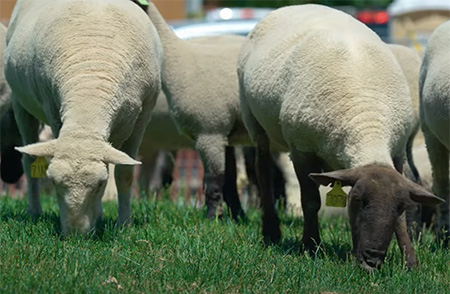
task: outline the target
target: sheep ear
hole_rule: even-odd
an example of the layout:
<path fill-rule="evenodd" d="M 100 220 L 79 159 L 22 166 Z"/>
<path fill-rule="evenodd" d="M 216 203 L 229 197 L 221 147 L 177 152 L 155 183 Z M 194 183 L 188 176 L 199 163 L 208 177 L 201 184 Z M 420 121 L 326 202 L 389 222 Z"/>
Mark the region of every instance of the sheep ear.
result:
<path fill-rule="evenodd" d="M 22 147 L 15 147 L 16 150 L 22 153 L 23 153 L 27 154 L 31 156 L 44 157 L 53 157 L 55 150 L 56 143 L 56 139 L 55 139 L 45 142 L 41 142 L 24 146 Z"/>
<path fill-rule="evenodd" d="M 413 182 L 409 181 L 408 182 L 408 187 L 410 194 L 410 198 L 414 201 L 426 206 L 432 206 L 440 204 L 445 202 L 446 201 L 441 198 L 436 196 L 428 191 L 423 187 Z"/>
<path fill-rule="evenodd" d="M 105 144 L 103 161 L 106 163 L 109 163 L 117 165 L 139 165 L 142 163 L 140 162 L 135 160 L 125 153 L 115 148 L 108 144 Z"/>
<path fill-rule="evenodd" d="M 344 170 L 340 170 L 331 172 L 323 173 L 313 173 L 309 174 L 309 177 L 315 182 L 320 185 L 322 185 L 326 186 L 333 182 L 337 180 L 342 182 L 342 186 L 353 186 L 356 182 L 359 177 L 359 173 L 354 169 L 346 169 Z"/>

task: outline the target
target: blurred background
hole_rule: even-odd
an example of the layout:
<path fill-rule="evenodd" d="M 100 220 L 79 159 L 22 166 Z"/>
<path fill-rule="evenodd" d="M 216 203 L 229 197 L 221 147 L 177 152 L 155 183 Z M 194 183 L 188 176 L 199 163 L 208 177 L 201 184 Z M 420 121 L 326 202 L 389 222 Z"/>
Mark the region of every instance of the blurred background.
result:
<path fill-rule="evenodd" d="M 375 32 L 387 43 L 395 43 L 404 45 L 414 48 L 419 54 L 423 53 L 428 38 L 435 28 L 442 23 L 450 19 L 450 0 L 317 0 L 313 1 L 301 0 L 152 0 L 180 38 L 187 39 L 200 36 L 228 33 L 246 35 L 256 24 L 259 20 L 272 10 L 282 6 L 312 3 L 326 5 L 344 11 L 364 23 Z M 171 160 L 174 166 L 172 174 L 173 179 L 171 196 L 175 198 L 180 192 L 188 199 L 200 199 L 202 192 L 203 166 L 196 152 L 192 150 L 178 150 L 175 155 L 169 158 L 162 153 L 158 159 L 154 177 L 158 177 L 157 173 L 163 169 L 164 161 Z M 7 25 L 16 0 L 0 0 L 0 21 Z M 0 183 L 0 193 L 9 191 L 9 195 L 20 194 L 24 192 L 24 185 L 4 185 Z M 238 169 L 245 170 L 238 162 Z M 136 187 L 134 194 L 138 194 Z"/>

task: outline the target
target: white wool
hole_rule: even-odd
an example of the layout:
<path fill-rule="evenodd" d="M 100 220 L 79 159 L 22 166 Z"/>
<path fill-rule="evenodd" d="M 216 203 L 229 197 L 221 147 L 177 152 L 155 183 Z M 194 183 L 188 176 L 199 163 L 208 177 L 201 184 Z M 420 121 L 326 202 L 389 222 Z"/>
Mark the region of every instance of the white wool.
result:
<path fill-rule="evenodd" d="M 207 206 L 211 195 L 215 195 L 215 199 L 222 198 L 222 191 L 225 169 L 225 146 L 243 143 L 250 143 L 241 119 L 238 94 L 238 80 L 236 71 L 237 57 L 245 38 L 241 36 L 225 35 L 210 37 L 203 37 L 193 41 L 187 41 L 179 39 L 166 23 L 153 3 L 149 4 L 148 13 L 160 36 L 164 52 L 164 60 L 162 70 L 162 86 L 168 102 L 171 115 L 179 132 L 185 135 L 195 142 L 195 148 L 199 153 L 205 169 L 204 183 Z M 212 209 L 208 214 L 215 209 L 214 205 L 207 207 Z M 218 204 L 221 200 L 214 200 Z"/>
<path fill-rule="evenodd" d="M 419 80 L 421 95 L 420 101 L 421 111 L 420 115 L 422 123 L 427 125 L 427 127 L 449 151 L 450 149 L 450 57 L 450 21 L 447 21 L 436 29 L 432 34 L 429 40 L 420 72 L 420 80 Z"/>
<path fill-rule="evenodd" d="M 412 107 L 413 107 L 413 118 L 414 116 L 413 128 L 414 130 L 418 129 L 420 121 L 419 114 L 419 97 L 418 80 L 419 76 L 420 66 L 422 62 L 420 55 L 413 49 L 409 47 L 401 45 L 395 44 L 388 44 L 389 48 L 396 58 L 407 80 L 410 91 Z"/>
<path fill-rule="evenodd" d="M 88 1 L 80 0 L 41 1 L 19 0 L 14 8 L 8 33 L 5 60 L 5 74 L 17 101 L 14 110 L 24 113 L 23 108 L 41 121 L 49 125 L 57 139 L 48 142 L 23 147 L 21 151 L 32 155 L 52 157 L 47 173 L 55 182 L 60 206 L 61 218 L 64 232 L 77 231 L 83 233 L 92 228 L 101 213 L 100 201 L 107 175 L 106 163 L 123 164 L 137 164 L 129 155 L 135 156 L 146 125 L 160 89 L 160 68 L 162 61 L 162 50 L 158 36 L 151 22 L 142 10 L 131 1 L 115 0 Z M 123 167 L 118 179 L 119 195 L 119 223 L 130 218 L 128 179 L 132 168 Z M 15 114 L 21 117 L 19 127 L 23 137 L 24 124 L 29 123 L 23 114 Z M 33 143 L 29 136 L 24 138 L 24 144 Z M 115 148 L 122 148 L 123 153 Z"/>
<path fill-rule="evenodd" d="M 449 210 L 450 190 L 449 167 L 450 137 L 450 20 L 437 27 L 429 38 L 423 62 L 421 66 L 419 82 L 420 100 L 420 112 L 421 124 L 432 169 L 433 181 L 432 189 L 435 194 L 447 202 L 438 207 L 436 221 L 438 234 L 440 234 L 441 228 L 445 228 L 447 231 L 450 226 L 450 214 Z"/>
<path fill-rule="evenodd" d="M 411 125 L 412 111 L 407 83 L 395 58 L 375 33 L 349 15 L 327 7 L 315 5 L 300 5 L 278 9 L 263 19 L 249 35 L 240 55 L 238 63 L 239 80 L 241 87 L 241 104 L 244 120 L 251 136 L 255 139 L 259 131 L 252 121 L 253 115 L 275 145 L 285 150 L 315 153 L 333 170 L 353 167 L 375 162 L 383 163 L 393 166 L 392 157 L 402 157 Z"/>

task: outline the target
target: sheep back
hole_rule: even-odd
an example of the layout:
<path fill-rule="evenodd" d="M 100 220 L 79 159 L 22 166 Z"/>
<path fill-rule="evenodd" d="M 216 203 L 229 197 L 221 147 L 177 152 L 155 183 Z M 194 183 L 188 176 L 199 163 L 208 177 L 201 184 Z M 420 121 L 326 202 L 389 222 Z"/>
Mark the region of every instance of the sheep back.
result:
<path fill-rule="evenodd" d="M 245 38 L 241 36 L 221 35 L 223 36 L 203 37 L 177 42 L 177 48 L 165 51 L 165 57 L 162 74 L 163 88 L 167 96 L 170 110 L 180 132 L 191 138 L 196 137 L 200 132 L 229 134 L 235 122 L 240 116 L 238 94 L 238 85 L 236 67 L 238 53 Z"/>
<path fill-rule="evenodd" d="M 404 153 L 407 136 L 411 123 L 412 112 L 407 82 L 393 55 L 374 32 L 352 17 L 344 13 L 327 7 L 315 5 L 299 5 L 276 10 L 263 19 L 250 34 L 239 56 L 238 69 L 240 84 L 243 88 L 241 95 L 253 115 L 272 141 L 287 149 L 316 154 L 324 160 L 331 169 L 340 169 L 377 161 L 393 165 L 391 157 Z M 243 116 L 249 115 L 243 107 Z"/>
<path fill-rule="evenodd" d="M 92 124 L 108 130 L 106 136 L 113 135 L 110 139 L 119 146 L 132 132 L 135 121 L 146 98 L 153 99 L 153 105 L 160 90 L 160 68 L 162 61 L 162 51 L 158 35 L 151 22 L 143 11 L 129 1 L 114 0 L 106 1 L 43 1 L 19 0 L 14 9 L 11 20 L 11 25 L 8 31 L 5 70 L 8 81 L 23 107 L 33 115 L 51 126 L 53 130 L 59 130 L 68 111 L 78 107 L 83 108 L 92 120 Z M 78 115 L 82 116 L 85 111 L 78 109 Z"/>

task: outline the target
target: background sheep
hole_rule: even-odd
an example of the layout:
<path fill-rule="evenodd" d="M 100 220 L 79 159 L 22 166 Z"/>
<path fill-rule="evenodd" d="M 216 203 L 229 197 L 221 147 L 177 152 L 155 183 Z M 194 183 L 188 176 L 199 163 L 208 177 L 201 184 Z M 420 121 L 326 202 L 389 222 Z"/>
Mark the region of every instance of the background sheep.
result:
<path fill-rule="evenodd" d="M 139 151 L 142 159 L 142 166 L 140 167 L 139 180 L 139 194 L 148 195 L 151 179 L 158 155 L 161 150 L 170 150 L 175 151 L 179 149 L 189 148 L 193 148 L 193 142 L 186 137 L 179 134 L 174 122 L 169 113 L 169 108 L 166 97 L 162 91 L 158 97 L 155 107 L 152 112 L 152 118 L 146 129 Z M 154 187 L 155 191 L 159 190 L 162 187 L 158 185 Z"/>
<path fill-rule="evenodd" d="M 10 97 L 11 90 L 5 79 L 3 62 L 4 58 L 4 53 L 6 45 L 6 38 L 7 30 L 5 26 L 0 23 L 0 153 L 1 157 L 0 162 L 0 172 L 2 181 L 9 183 L 16 183 L 23 173 L 21 162 L 21 153 L 15 150 L 14 147 L 21 145 L 21 140 L 14 117 L 11 104 Z"/>
<path fill-rule="evenodd" d="M 439 237 L 450 236 L 449 204 L 450 196 L 449 163 L 450 137 L 450 20 L 437 28 L 432 34 L 428 42 L 423 62 L 420 71 L 419 85 L 420 93 L 420 111 L 421 125 L 424 135 L 427 149 L 432 168 L 433 176 L 433 182 L 432 186 L 433 192 L 447 202 L 439 207 L 437 219 L 437 228 Z M 447 238 L 446 241 L 447 246 L 449 242 Z"/>
<path fill-rule="evenodd" d="M 225 178 L 226 146 L 236 144 L 248 142 L 248 138 L 240 118 L 236 64 L 237 56 L 244 38 L 240 36 L 225 35 L 214 37 L 198 38 L 189 42 L 179 39 L 166 23 L 154 5 L 150 3 L 148 12 L 160 35 L 164 50 L 164 61 L 162 71 L 162 85 L 168 101 L 171 115 L 175 121 L 178 131 L 195 141 L 195 148 L 200 154 L 205 170 L 205 197 L 209 217 L 215 217 L 217 208 L 224 197 L 234 217 L 243 214 L 239 201 L 235 184 L 228 193 L 222 193 Z"/>
<path fill-rule="evenodd" d="M 262 20 L 249 35 L 239 57 L 238 70 L 241 95 L 241 107 L 245 125 L 251 137 L 257 144 L 257 166 L 258 178 L 263 201 L 263 234 L 266 241 L 277 242 L 281 236 L 277 217 L 273 205 L 271 181 L 267 172 L 271 146 L 289 151 L 300 183 L 304 221 L 302 244 L 312 252 L 320 242 L 317 213 L 321 204 L 317 184 L 327 185 L 340 180 L 344 186 L 353 186 L 349 196 L 349 212 L 355 256 L 365 269 L 378 268 L 384 260 L 392 234 L 395 230 L 401 248 L 405 253 L 409 267 L 416 264 L 415 254 L 406 231 L 406 223 L 402 216 L 405 203 L 411 197 L 414 201 L 437 203 L 439 199 L 401 175 L 407 138 L 412 124 L 412 112 L 407 82 L 393 55 L 375 33 L 347 14 L 324 6 L 314 5 L 301 5 L 282 8 L 271 13 Z M 326 173 L 319 173 L 323 170 L 336 170 Z"/>
<path fill-rule="evenodd" d="M 140 163 L 130 158 L 136 156 L 141 139 L 160 89 L 160 70 L 162 54 L 158 36 L 151 22 L 138 6 L 129 1 L 114 0 L 89 2 L 83 1 L 43 1 L 19 0 L 13 11 L 7 37 L 7 47 L 5 55 L 5 75 L 13 91 L 12 98 L 14 112 L 24 144 L 19 150 L 27 154 L 23 159 L 28 182 L 29 212 L 35 216 L 42 213 L 36 179 L 32 179 L 30 173 L 31 156 L 52 157 L 46 174 L 56 186 L 63 233 L 77 232 L 85 233 L 92 229 L 101 212 L 101 196 L 104 190 L 108 173 L 107 163 L 118 164 L 115 171 L 119 200 L 119 224 L 131 222 L 130 189 L 134 164 Z M 38 141 L 39 120 L 51 126 L 55 139 L 48 142 L 32 144 Z"/>
<path fill-rule="evenodd" d="M 417 183 L 422 184 L 421 178 L 413 159 L 413 152 L 412 152 L 414 140 L 420 128 L 419 107 L 419 100 L 418 81 L 420 66 L 422 61 L 420 55 L 413 49 L 402 45 L 392 44 L 388 44 L 389 48 L 394 55 L 400 66 L 407 80 L 409 88 L 413 113 L 411 130 L 406 145 L 406 160 L 404 167 L 404 174 L 411 180 Z M 420 205 L 411 201 L 407 206 L 406 213 L 406 219 L 408 228 L 412 227 L 414 223 L 416 223 L 415 236 L 419 233 L 422 225 Z"/>

